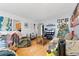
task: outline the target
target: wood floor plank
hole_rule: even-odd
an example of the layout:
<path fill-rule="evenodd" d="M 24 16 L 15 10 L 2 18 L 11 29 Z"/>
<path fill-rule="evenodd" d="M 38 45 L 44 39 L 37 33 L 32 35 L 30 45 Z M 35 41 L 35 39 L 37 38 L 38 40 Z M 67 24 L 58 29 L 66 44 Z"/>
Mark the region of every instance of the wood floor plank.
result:
<path fill-rule="evenodd" d="M 46 52 L 48 44 L 47 42 L 47 44 L 43 46 L 44 45 L 38 44 L 36 43 L 36 39 L 32 41 L 32 45 L 29 47 L 23 48 L 19 48 L 16 52 L 18 56 L 46 56 Z"/>

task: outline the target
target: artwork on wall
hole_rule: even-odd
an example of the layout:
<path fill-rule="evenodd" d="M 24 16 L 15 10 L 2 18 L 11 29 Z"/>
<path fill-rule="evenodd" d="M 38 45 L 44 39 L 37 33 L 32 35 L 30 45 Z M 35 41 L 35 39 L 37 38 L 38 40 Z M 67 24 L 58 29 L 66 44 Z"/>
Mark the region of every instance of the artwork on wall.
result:
<path fill-rule="evenodd" d="M 69 33 L 69 27 L 68 26 L 69 18 L 63 18 L 65 19 L 60 19 L 60 21 L 62 22 L 58 23 L 57 28 L 58 28 L 58 32 L 57 37 L 61 38 L 65 37 L 66 34 Z M 59 20 L 58 18 L 57 22 Z"/>
<path fill-rule="evenodd" d="M 8 31 L 12 31 L 12 19 L 8 18 L 6 26 L 7 27 L 6 30 Z"/>
<path fill-rule="evenodd" d="M 65 22 L 68 22 L 68 18 L 65 18 Z"/>
<path fill-rule="evenodd" d="M 58 29 L 63 22 L 65 23 L 68 23 L 69 19 L 68 21 L 69 18 L 64 18 L 62 19 L 57 19 L 57 23 L 58 23 L 57 27 Z"/>
<path fill-rule="evenodd" d="M 14 19 L 13 21 L 12 19 L 12 30 L 15 31 L 20 31 L 21 32 L 22 23 L 18 20 Z"/>
<path fill-rule="evenodd" d="M 12 31 L 12 19 L 11 19 L 8 17 L 6 17 L 0 16 L 0 31 Z"/>
<path fill-rule="evenodd" d="M 28 27 L 28 23 L 26 23 L 23 25 L 27 28 Z"/>
<path fill-rule="evenodd" d="M 21 23 L 20 22 L 16 22 L 16 30 L 21 31 Z"/>

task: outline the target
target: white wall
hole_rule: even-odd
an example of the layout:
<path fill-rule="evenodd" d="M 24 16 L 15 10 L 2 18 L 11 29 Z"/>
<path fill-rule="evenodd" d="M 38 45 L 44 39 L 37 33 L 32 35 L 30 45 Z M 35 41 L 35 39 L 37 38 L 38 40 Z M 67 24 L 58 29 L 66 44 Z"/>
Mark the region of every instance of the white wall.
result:
<path fill-rule="evenodd" d="M 57 25 L 53 28 L 56 28 L 55 36 L 57 36 L 58 31 L 57 24 L 57 19 L 69 18 L 69 20 L 71 16 L 72 15 L 62 15 L 62 18 L 61 16 L 57 16 L 57 17 L 52 19 L 46 20 L 42 21 L 44 20 L 42 20 L 39 22 L 45 24 L 43 25 L 49 24 L 53 24 Z M 68 25 L 69 23 L 69 29 L 70 31 L 70 19 L 69 21 Z"/>
<path fill-rule="evenodd" d="M 15 15 L 13 14 L 8 13 L 6 12 L 0 11 L 0 16 L 12 18 L 14 20 L 19 20 L 22 24 L 22 33 L 24 34 L 29 33 L 34 31 L 33 26 L 34 22 L 30 19 L 26 19 Z M 24 23 L 27 23 L 28 25 L 28 27 L 26 28 L 24 27 Z"/>
<path fill-rule="evenodd" d="M 69 17 L 70 19 L 71 15 L 66 15 L 58 16 L 52 19 L 44 20 L 36 20 L 26 19 L 16 15 L 12 14 L 6 12 L 0 11 L 0 16 L 9 17 L 13 19 L 14 21 L 15 19 L 21 21 L 22 25 L 22 32 L 24 35 L 28 33 L 34 32 L 34 27 L 33 29 L 35 23 L 36 25 L 36 34 L 38 30 L 37 27 L 37 26 L 39 23 L 50 24 L 55 24 L 56 26 L 55 25 L 56 30 L 56 34 L 54 35 L 57 35 L 57 30 L 58 32 L 57 25 L 57 19 L 59 19 Z M 28 28 L 24 27 L 24 23 L 28 23 L 28 27 L 26 27 Z M 69 23 L 69 25 L 70 25 L 70 24 Z"/>

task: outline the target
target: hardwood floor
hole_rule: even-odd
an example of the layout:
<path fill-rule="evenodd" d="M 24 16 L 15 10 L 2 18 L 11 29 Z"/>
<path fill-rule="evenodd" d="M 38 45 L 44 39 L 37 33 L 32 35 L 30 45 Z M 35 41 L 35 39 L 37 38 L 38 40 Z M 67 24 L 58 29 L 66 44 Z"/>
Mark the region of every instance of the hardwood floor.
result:
<path fill-rule="evenodd" d="M 46 52 L 49 41 L 48 42 L 47 44 L 43 46 L 44 45 L 38 44 L 37 45 L 36 39 L 32 41 L 32 45 L 29 47 L 23 48 L 19 48 L 16 52 L 18 56 L 46 56 Z"/>

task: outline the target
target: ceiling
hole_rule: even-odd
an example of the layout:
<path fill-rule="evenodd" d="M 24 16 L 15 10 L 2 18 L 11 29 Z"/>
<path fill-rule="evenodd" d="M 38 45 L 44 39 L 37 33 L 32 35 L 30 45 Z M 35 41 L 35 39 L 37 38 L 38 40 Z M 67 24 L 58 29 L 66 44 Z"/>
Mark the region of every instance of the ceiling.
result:
<path fill-rule="evenodd" d="M 76 5 L 76 3 L 0 3 L 0 10 L 3 11 L 13 14 L 17 15 L 18 16 L 25 17 L 23 18 L 28 18 L 34 20 L 46 20 L 55 18 L 59 16 L 71 15 Z"/>

